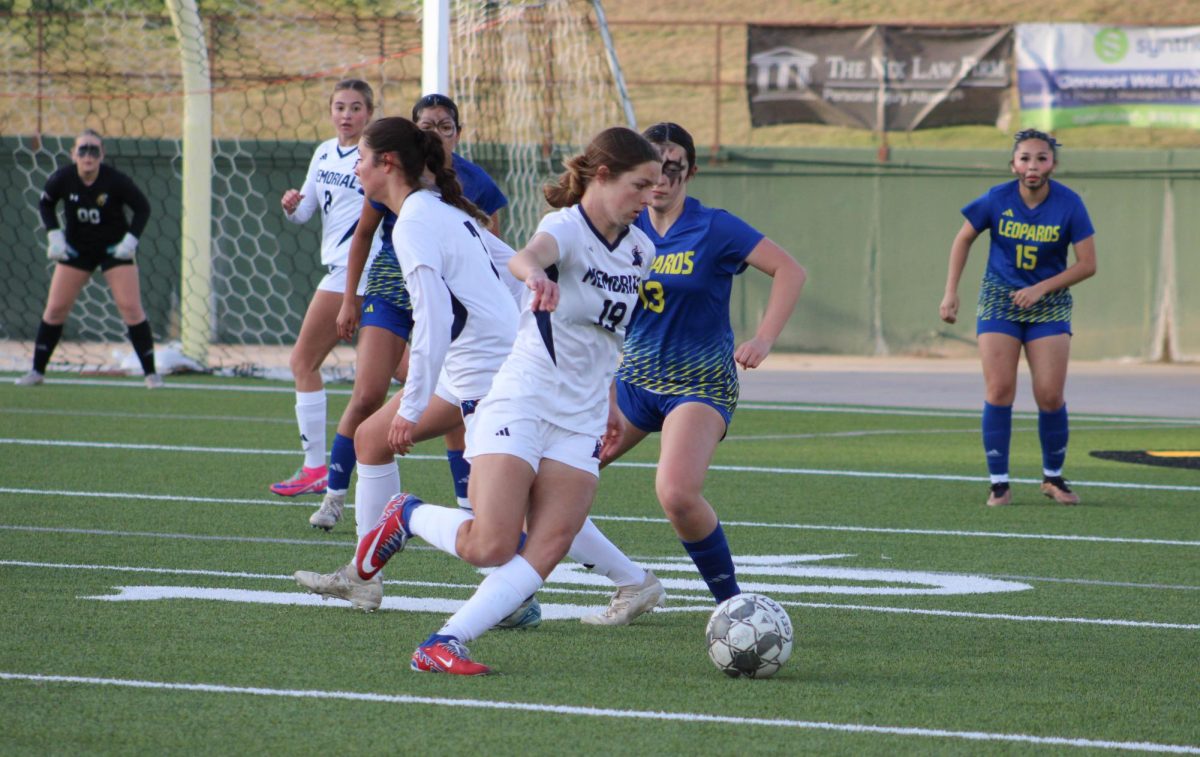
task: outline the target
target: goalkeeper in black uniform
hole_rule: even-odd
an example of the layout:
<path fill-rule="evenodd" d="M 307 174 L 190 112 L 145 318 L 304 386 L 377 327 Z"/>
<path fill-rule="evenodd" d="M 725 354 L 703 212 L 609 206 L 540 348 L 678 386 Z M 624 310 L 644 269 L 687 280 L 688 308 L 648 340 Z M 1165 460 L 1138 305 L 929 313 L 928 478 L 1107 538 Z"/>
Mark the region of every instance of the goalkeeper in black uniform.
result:
<path fill-rule="evenodd" d="M 102 163 L 104 154 L 101 136 L 88 128 L 77 137 L 72 151 L 73 164 L 57 169 L 47 181 L 39 203 L 40 216 L 48 234 L 47 257 L 56 263 L 45 308 L 37 333 L 32 370 L 15 382 L 23 387 L 42 384 L 46 367 L 63 331 L 64 324 L 78 296 L 96 268 L 101 269 L 143 369 L 147 388 L 160 388 L 164 383 L 155 370 L 153 336 L 141 302 L 138 271 L 134 258 L 139 239 L 149 221 L 150 209 L 147 199 L 128 176 Z M 65 231 L 60 227 L 56 209 L 60 201 L 64 203 Z M 126 221 L 125 206 L 133 211 L 132 221 Z"/>

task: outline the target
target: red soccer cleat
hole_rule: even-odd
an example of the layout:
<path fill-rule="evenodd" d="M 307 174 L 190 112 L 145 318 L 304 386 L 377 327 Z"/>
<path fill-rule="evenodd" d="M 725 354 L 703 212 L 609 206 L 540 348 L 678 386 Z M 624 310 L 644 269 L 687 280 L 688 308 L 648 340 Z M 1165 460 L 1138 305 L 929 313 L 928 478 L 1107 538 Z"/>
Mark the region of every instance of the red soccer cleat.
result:
<path fill-rule="evenodd" d="M 426 644 L 418 647 L 412 656 L 411 667 L 414 671 L 423 672 L 446 673 L 454 675 L 474 676 L 490 674 L 491 670 L 488 666 L 472 661 L 466 647 L 456 639 L 450 638 Z"/>

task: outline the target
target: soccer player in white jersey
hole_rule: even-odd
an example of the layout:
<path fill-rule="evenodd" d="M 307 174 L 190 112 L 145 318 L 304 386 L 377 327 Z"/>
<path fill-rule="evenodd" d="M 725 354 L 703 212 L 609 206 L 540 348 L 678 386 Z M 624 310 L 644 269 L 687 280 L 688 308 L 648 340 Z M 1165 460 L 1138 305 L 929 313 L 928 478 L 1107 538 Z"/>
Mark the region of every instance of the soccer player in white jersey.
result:
<path fill-rule="evenodd" d="M 515 344 L 468 429 L 467 454 L 473 465 L 469 494 L 475 517 L 460 509 L 426 504 L 411 494 L 399 494 L 389 503 L 375 528 L 360 540 L 354 566 L 353 580 L 368 581 L 413 535 L 478 567 L 495 567 L 464 606 L 414 651 L 411 666 L 416 671 L 471 675 L 487 674 L 491 669 L 472 660 L 464 644 L 482 635 L 533 595 L 567 551 L 589 510 L 597 487 L 602 439 L 618 431 L 610 394 L 627 321 L 637 301 L 639 284 L 648 274 L 654 249 L 646 234 L 630 225 L 649 202 L 661 170 L 661 157 L 649 142 L 632 130 L 618 127 L 599 132 L 584 153 L 569 160 L 558 182 L 545 190 L 550 205 L 561 209 L 543 218 L 533 239 L 510 260 L 509 269 L 528 289 Z M 396 441 L 405 442 L 401 424 Z"/>
<path fill-rule="evenodd" d="M 373 112 L 373 91 L 366 81 L 347 79 L 336 83 L 330 101 L 330 116 L 337 135 L 316 148 L 301 190 L 289 189 L 282 195 L 281 203 L 286 219 L 302 225 L 320 210 L 323 227 L 321 261 L 328 271 L 319 284 L 307 310 L 289 361 L 296 388 L 296 413 L 304 458 L 302 465 L 290 479 L 271 485 L 271 492 L 283 496 L 325 493 L 328 469 L 325 462 L 327 401 L 320 367 L 338 341 L 337 320 L 346 281 L 345 274 L 350 242 L 359 219 L 363 202 L 354 171 L 358 156 L 358 141 Z M 370 249 L 373 256 L 381 244 L 376 236 Z"/>
<path fill-rule="evenodd" d="M 464 197 L 453 170 L 444 159 L 444 148 L 436 133 L 422 131 L 405 119 L 387 117 L 369 126 L 360 142 L 361 160 L 357 169 L 367 196 L 397 214 L 391 238 L 411 298 L 413 318 L 410 365 L 405 389 L 364 422 L 355 431 L 355 451 L 359 461 L 359 479 L 355 502 L 359 537 L 364 539 L 392 497 L 402 488 L 394 454 L 406 454 L 416 442 L 432 438 L 461 423 L 470 425 L 475 409 L 511 349 L 517 331 L 518 311 L 515 299 L 495 265 L 512 257 L 511 248 L 482 228 L 488 218 Z M 298 570 L 296 581 L 315 593 L 347 599 L 360 609 L 373 610 L 382 602 L 382 582 L 376 570 L 367 580 L 359 580 L 352 563 L 330 575 Z M 428 170 L 434 178 L 434 188 L 423 188 L 422 173 Z"/>

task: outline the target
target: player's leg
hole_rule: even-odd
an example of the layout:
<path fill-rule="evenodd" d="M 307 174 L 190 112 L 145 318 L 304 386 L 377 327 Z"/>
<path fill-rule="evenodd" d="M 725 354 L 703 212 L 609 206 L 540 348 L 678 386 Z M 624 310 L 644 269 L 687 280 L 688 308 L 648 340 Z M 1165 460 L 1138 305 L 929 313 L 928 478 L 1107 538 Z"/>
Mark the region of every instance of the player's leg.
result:
<path fill-rule="evenodd" d="M 736 581 L 731 551 L 715 510 L 703 495 L 704 481 L 717 445 L 727 430 L 727 418 L 713 406 L 704 402 L 694 401 L 678 405 L 668 413 L 662 429 L 662 446 L 656 478 L 656 491 L 659 501 L 682 543 L 717 602 L 741 592 Z"/>
<path fill-rule="evenodd" d="M 80 292 L 91 276 L 92 269 L 83 269 L 59 263 L 54 268 L 45 306 L 35 339 L 34 355 L 30 372 L 16 380 L 18 386 L 31 386 L 41 384 L 49 361 L 62 335 L 65 322 Z"/>
<path fill-rule="evenodd" d="M 336 318 L 341 306 L 342 297 L 341 292 L 318 288 L 307 310 L 288 363 L 295 379 L 296 397 L 295 409 L 304 459 L 302 466 L 291 479 L 271 485 L 271 491 L 282 496 L 291 496 L 310 493 L 325 493 L 327 470 L 325 459 L 327 399 L 320 370 L 325 359 L 338 341 Z"/>
<path fill-rule="evenodd" d="M 163 382 L 156 372 L 152 331 L 143 307 L 140 294 L 139 272 L 135 263 L 107 259 L 102 266 L 103 273 L 121 317 L 127 328 L 128 336 L 145 375 L 147 388 L 160 388 Z"/>
<path fill-rule="evenodd" d="M 480 636 L 510 614 L 535 592 L 566 553 L 575 534 L 582 524 L 595 494 L 598 468 L 591 472 L 554 459 L 542 459 L 529 491 L 529 507 L 527 515 L 511 495 L 500 498 L 484 496 L 478 500 L 479 519 L 475 522 L 476 534 L 485 539 L 487 523 L 506 529 L 509 538 L 528 520 L 528 536 L 521 554 L 515 554 L 486 577 L 471 598 L 415 651 L 412 661 L 413 670 L 468 675 L 477 675 L 489 672 L 487 667 L 471 660 L 464 644 Z M 487 481 L 494 475 L 515 473 L 526 462 L 507 455 L 482 455 L 475 458 L 475 480 Z M 461 540 L 462 548 L 471 549 L 471 535 Z"/>
<path fill-rule="evenodd" d="M 444 436 L 446 455 L 457 501 L 460 507 L 470 508 L 468 493 L 469 480 L 471 471 L 471 465 L 465 458 L 464 454 L 466 445 L 465 436 L 465 428 L 460 427 L 448 433 Z"/>
<path fill-rule="evenodd" d="M 586 518 L 569 551 L 569 556 L 589 569 L 610 579 L 617 588 L 603 612 L 582 617 L 582 623 L 594 625 L 625 625 L 641 614 L 665 603 L 665 592 L 661 583 L 653 573 L 636 564 L 603 534 L 591 518 Z M 601 455 L 602 467 L 615 460 L 642 441 L 651 431 L 661 428 L 661 416 L 655 409 L 643 407 L 630 392 L 634 390 L 623 382 L 618 382 L 617 407 L 621 423 L 621 432 L 614 444 L 604 446 Z M 630 419 L 631 415 L 639 420 L 635 422 Z"/>
<path fill-rule="evenodd" d="M 1039 331 L 1033 331 L 1025 345 L 1026 357 L 1030 367 L 1034 397 L 1039 410 L 1038 427 L 1043 459 L 1043 482 L 1040 489 L 1046 496 L 1062 504 L 1073 505 L 1079 503 L 1079 497 L 1070 489 L 1062 475 L 1069 439 L 1068 413 L 1064 393 L 1069 360 L 1071 338 L 1068 324 L 1037 324 Z"/>
<path fill-rule="evenodd" d="M 354 443 L 355 433 L 362 422 L 381 407 L 386 401 L 392 375 L 406 344 L 407 329 L 403 336 L 389 328 L 374 326 L 362 326 L 358 333 L 355 380 L 352 395 L 342 415 L 330 450 L 328 487 L 321 507 L 311 515 L 309 521 L 315 527 L 330 530 L 341 518 L 351 477 L 357 462 Z"/>
<path fill-rule="evenodd" d="M 1021 329 L 1019 324 L 991 321 L 999 330 L 982 332 L 977 335 L 985 386 L 985 401 L 982 416 L 982 438 L 991 485 L 987 505 L 992 506 L 1006 505 L 1012 500 L 1009 485 L 1009 457 L 1012 427 L 1012 407 L 1016 392 L 1017 372 L 1022 342 L 1014 329 Z"/>

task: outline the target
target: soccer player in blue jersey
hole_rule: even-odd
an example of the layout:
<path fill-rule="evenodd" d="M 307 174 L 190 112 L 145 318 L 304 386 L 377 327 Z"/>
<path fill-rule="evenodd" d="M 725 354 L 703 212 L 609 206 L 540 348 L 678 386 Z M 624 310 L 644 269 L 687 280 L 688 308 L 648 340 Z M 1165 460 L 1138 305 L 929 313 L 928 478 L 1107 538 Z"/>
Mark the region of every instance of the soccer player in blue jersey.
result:
<path fill-rule="evenodd" d="M 994 187 L 962 209 L 965 221 L 952 243 L 945 292 L 939 316 L 948 323 L 956 322 L 959 305 L 957 289 L 973 241 L 986 229 L 990 232 L 989 256 L 980 292 L 977 313 L 977 332 L 986 390 L 982 421 L 982 435 L 991 484 L 987 506 L 1010 504 L 1009 450 L 1018 364 L 1023 346 L 1031 372 L 1043 458 L 1043 495 L 1070 506 L 1080 501 L 1062 476 L 1069 435 L 1064 390 L 1070 350 L 1072 298 L 1068 288 L 1096 274 L 1094 228 L 1080 195 L 1050 178 L 1057 165 L 1058 142 L 1048 134 L 1033 129 L 1016 133 L 1010 166 L 1017 179 Z M 1068 265 L 1068 248 L 1074 245 L 1075 263 Z"/>
<path fill-rule="evenodd" d="M 784 250 L 748 224 L 726 211 L 710 208 L 687 196 L 687 183 L 698 172 L 692 135 L 675 123 L 659 123 L 643 133 L 662 152 L 662 174 L 650 205 L 635 223 L 654 243 L 657 253 L 628 330 L 615 388 L 622 432 L 607 439 L 600 458 L 606 464 L 621 456 L 652 432 L 661 431 L 661 451 L 656 477 L 656 494 L 683 545 L 718 602 L 739 593 L 730 549 L 715 510 L 703 495 L 705 477 L 718 442 L 725 436 L 739 396 L 735 363 L 748 370 L 761 364 L 794 310 L 806 278 L 806 271 Z M 663 587 L 654 575 L 631 562 L 588 520 L 570 548 L 570 557 L 613 580 L 618 589 L 603 613 L 582 619 L 589 624 L 622 625 L 663 602 Z M 774 278 L 765 313 L 753 337 L 736 348 L 729 313 L 733 277 L 751 266 Z"/>

